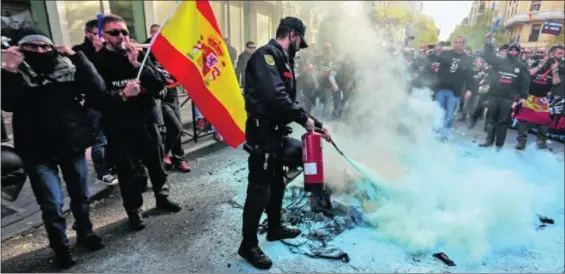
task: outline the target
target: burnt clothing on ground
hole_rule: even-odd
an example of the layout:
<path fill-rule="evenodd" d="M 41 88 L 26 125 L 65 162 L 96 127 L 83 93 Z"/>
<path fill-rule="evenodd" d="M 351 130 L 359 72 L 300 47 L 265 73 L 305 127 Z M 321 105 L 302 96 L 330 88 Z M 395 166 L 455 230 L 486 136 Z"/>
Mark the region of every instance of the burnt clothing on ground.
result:
<path fill-rule="evenodd" d="M 439 55 L 431 55 L 429 60 L 433 63 L 439 63 L 438 74 L 438 81 L 435 87 L 438 90 L 449 90 L 453 92 L 455 97 L 460 97 L 466 82 L 471 81 L 472 75 L 471 71 L 472 69 L 472 58 L 464 52 L 459 53 L 451 50 L 441 52 Z"/>
<path fill-rule="evenodd" d="M 12 121 L 15 147 L 22 158 L 27 162 L 38 162 L 83 153 L 93 142 L 92 126 L 85 110 L 78 100 L 81 93 L 92 94 L 102 94 L 106 88 L 104 82 L 92 64 L 83 53 L 79 52 L 69 58 L 58 55 L 53 56 L 54 67 L 52 72 L 43 74 L 37 73 L 32 69 L 26 69 L 17 74 L 2 70 L 2 109 L 13 113 Z"/>
<path fill-rule="evenodd" d="M 512 56 L 509 53 L 506 58 L 502 59 L 496 56 L 492 44 L 485 44 L 484 59 L 491 67 L 493 80 L 490 84 L 489 92 L 490 96 L 509 99 L 513 99 L 517 96 L 524 99 L 527 98 L 530 86 L 530 80 L 529 71 L 525 64 L 519 60 L 519 58 Z"/>
<path fill-rule="evenodd" d="M 104 128 L 108 137 L 121 142 L 130 142 L 128 136 L 131 129 L 136 129 L 154 124 L 159 122 L 159 110 L 155 100 L 156 97 L 160 96 L 165 89 L 166 80 L 161 72 L 157 70 L 150 60 L 148 60 L 142 71 L 140 79 L 141 93 L 134 97 L 130 97 L 125 102 L 119 93 L 124 89 L 127 83 L 136 79 L 139 68 L 134 68 L 129 61 L 127 56 L 107 49 L 103 49 L 95 55 L 93 62 L 104 80 L 107 88 L 100 105 L 103 115 Z M 137 59 L 141 62 L 144 54 L 140 53 Z"/>
<path fill-rule="evenodd" d="M 296 122 L 302 125 L 306 123 L 308 116 L 304 110 L 296 101 L 296 81 L 294 77 L 294 59 L 289 57 L 285 50 L 273 39 L 268 44 L 257 49 L 252 55 L 248 63 L 245 78 L 244 96 L 246 109 L 249 115 L 265 119 L 277 124 L 285 125 L 291 122 Z"/>
<path fill-rule="evenodd" d="M 552 75 L 551 66 L 550 62 L 548 62 L 540 68 L 534 75 L 530 75 L 531 79 L 529 94 L 539 97 L 546 97 L 548 93 L 551 89 L 553 85 L 552 82 Z"/>
<path fill-rule="evenodd" d="M 236 71 L 236 77 L 240 83 L 240 86 L 244 86 L 245 75 L 247 64 L 249 60 L 251 57 L 251 53 L 244 51 L 239 56 L 237 60 Z"/>

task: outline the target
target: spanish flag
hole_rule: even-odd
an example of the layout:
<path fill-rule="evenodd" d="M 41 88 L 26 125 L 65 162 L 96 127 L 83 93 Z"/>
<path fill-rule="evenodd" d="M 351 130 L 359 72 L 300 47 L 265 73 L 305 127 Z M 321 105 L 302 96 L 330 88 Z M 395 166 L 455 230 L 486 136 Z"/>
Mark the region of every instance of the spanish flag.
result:
<path fill-rule="evenodd" d="M 529 15 L 529 21 L 534 21 L 535 19 L 535 18 L 534 14 L 530 12 Z"/>
<path fill-rule="evenodd" d="M 244 100 L 240 90 L 234 69 L 230 59 L 229 53 L 211 7 L 208 1 L 184 1 L 178 3 L 176 11 L 153 40 L 151 50 L 158 61 L 187 91 L 204 116 L 216 129 L 223 137 L 226 143 L 234 148 L 245 142 L 245 124 L 247 116 L 244 105 Z"/>

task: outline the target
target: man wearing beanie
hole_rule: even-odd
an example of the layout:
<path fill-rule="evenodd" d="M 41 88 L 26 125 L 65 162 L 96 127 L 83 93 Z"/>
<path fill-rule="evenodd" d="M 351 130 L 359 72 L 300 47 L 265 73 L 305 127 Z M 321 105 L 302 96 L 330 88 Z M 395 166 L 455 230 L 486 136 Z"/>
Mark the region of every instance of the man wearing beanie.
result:
<path fill-rule="evenodd" d="M 527 66 L 519 59 L 520 46 L 514 43 L 508 46 L 508 52 L 505 58 L 497 57 L 494 53 L 493 47 L 488 33 L 485 46 L 484 57 L 487 63 L 491 65 L 492 69 L 493 79 L 489 89 L 489 98 L 487 104 L 487 113 L 486 126 L 487 136 L 485 142 L 479 145 L 482 147 L 489 147 L 496 145 L 497 149 L 501 149 L 504 144 L 515 97 L 519 96 L 519 104 L 523 103 L 527 97 L 530 85 L 530 78 Z"/>
<path fill-rule="evenodd" d="M 96 250 L 103 247 L 101 239 L 93 233 L 93 227 L 89 215 L 88 171 L 85 151 L 92 141 L 92 128 L 85 111 L 76 98 L 82 93 L 100 95 L 105 89 L 104 82 L 88 59 L 81 52 L 77 53 L 66 46 L 57 46 L 42 32 L 34 28 L 22 28 L 14 36 L 13 41 L 14 45 L 6 50 L 2 70 L 2 109 L 13 113 L 13 128 L 15 149 L 22 159 L 38 204 L 42 212 L 42 217 L 49 241 L 49 246 L 55 250 L 57 264 L 64 269 L 77 263 L 71 253 L 70 241 L 65 233 L 66 225 L 63 209 L 64 203 L 59 174 L 59 167 L 62 172 L 71 201 L 70 205 L 75 221 L 73 228 L 77 234 L 77 245 L 90 250 Z"/>

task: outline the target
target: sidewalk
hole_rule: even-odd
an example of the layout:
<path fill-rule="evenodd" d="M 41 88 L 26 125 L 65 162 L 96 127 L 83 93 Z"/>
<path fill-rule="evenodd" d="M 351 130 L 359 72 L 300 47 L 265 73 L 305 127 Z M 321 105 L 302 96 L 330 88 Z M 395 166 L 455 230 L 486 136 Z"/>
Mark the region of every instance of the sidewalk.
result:
<path fill-rule="evenodd" d="M 19 210 L 16 212 L 2 206 L 1 232 L 3 241 L 28 230 L 42 225 L 41 214 L 40 208 L 37 204 L 29 183 L 27 181 L 17 200 L 13 203 L 13 207 Z M 189 161 L 208 154 L 225 147 L 227 145 L 215 141 L 209 134 L 208 136 L 199 137 L 197 142 L 186 140 L 190 138 L 183 135 L 184 146 L 186 154 L 185 158 Z M 97 183 L 92 164 L 89 160 L 89 192 L 91 196 L 91 202 L 97 201 L 106 197 L 113 192 L 113 188 L 101 183 Z M 184 123 L 184 127 L 188 132 L 192 133 L 192 129 L 191 114 L 182 117 L 190 122 Z M 64 191 L 65 201 L 64 212 L 69 212 L 69 198 L 64 187 Z M 89 149 L 86 154 L 90 161 Z"/>

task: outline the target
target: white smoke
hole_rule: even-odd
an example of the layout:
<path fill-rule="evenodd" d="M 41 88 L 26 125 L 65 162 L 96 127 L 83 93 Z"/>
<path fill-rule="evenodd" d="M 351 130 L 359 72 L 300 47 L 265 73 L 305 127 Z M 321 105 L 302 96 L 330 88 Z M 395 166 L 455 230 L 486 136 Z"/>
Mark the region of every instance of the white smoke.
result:
<path fill-rule="evenodd" d="M 355 16 L 335 16 L 336 20 L 334 32 L 341 43 L 333 46 L 339 55 L 349 51 L 353 55 L 357 74 L 357 89 L 350 105 L 350 112 L 344 122 L 330 125 L 334 138 L 346 155 L 370 169 L 378 181 L 369 183 L 348 165 L 346 161 L 329 146 L 325 148 L 327 182 L 338 192 L 354 188 L 358 191 L 370 191 L 374 183 L 383 191 L 375 197 L 362 198 L 368 222 L 384 240 L 392 240 L 413 253 L 430 252 L 440 249 L 451 254 L 461 254 L 462 258 L 477 260 L 490 253 L 528 244 L 533 232 L 536 214 L 563 214 L 563 162 L 557 161 L 552 154 L 530 151 L 522 157 L 511 151 L 494 152 L 486 149 L 481 150 L 469 141 L 467 147 L 440 143 L 436 139 L 433 129 L 441 126 L 444 113 L 432 100 L 430 90 L 415 90 L 410 96 L 407 91 L 407 82 L 410 76 L 404 73 L 405 63 L 401 56 L 393 56 L 383 42 L 390 44 L 386 30 L 374 30 L 365 15 Z M 340 14 L 342 7 L 338 2 L 310 2 L 331 14 Z"/>

